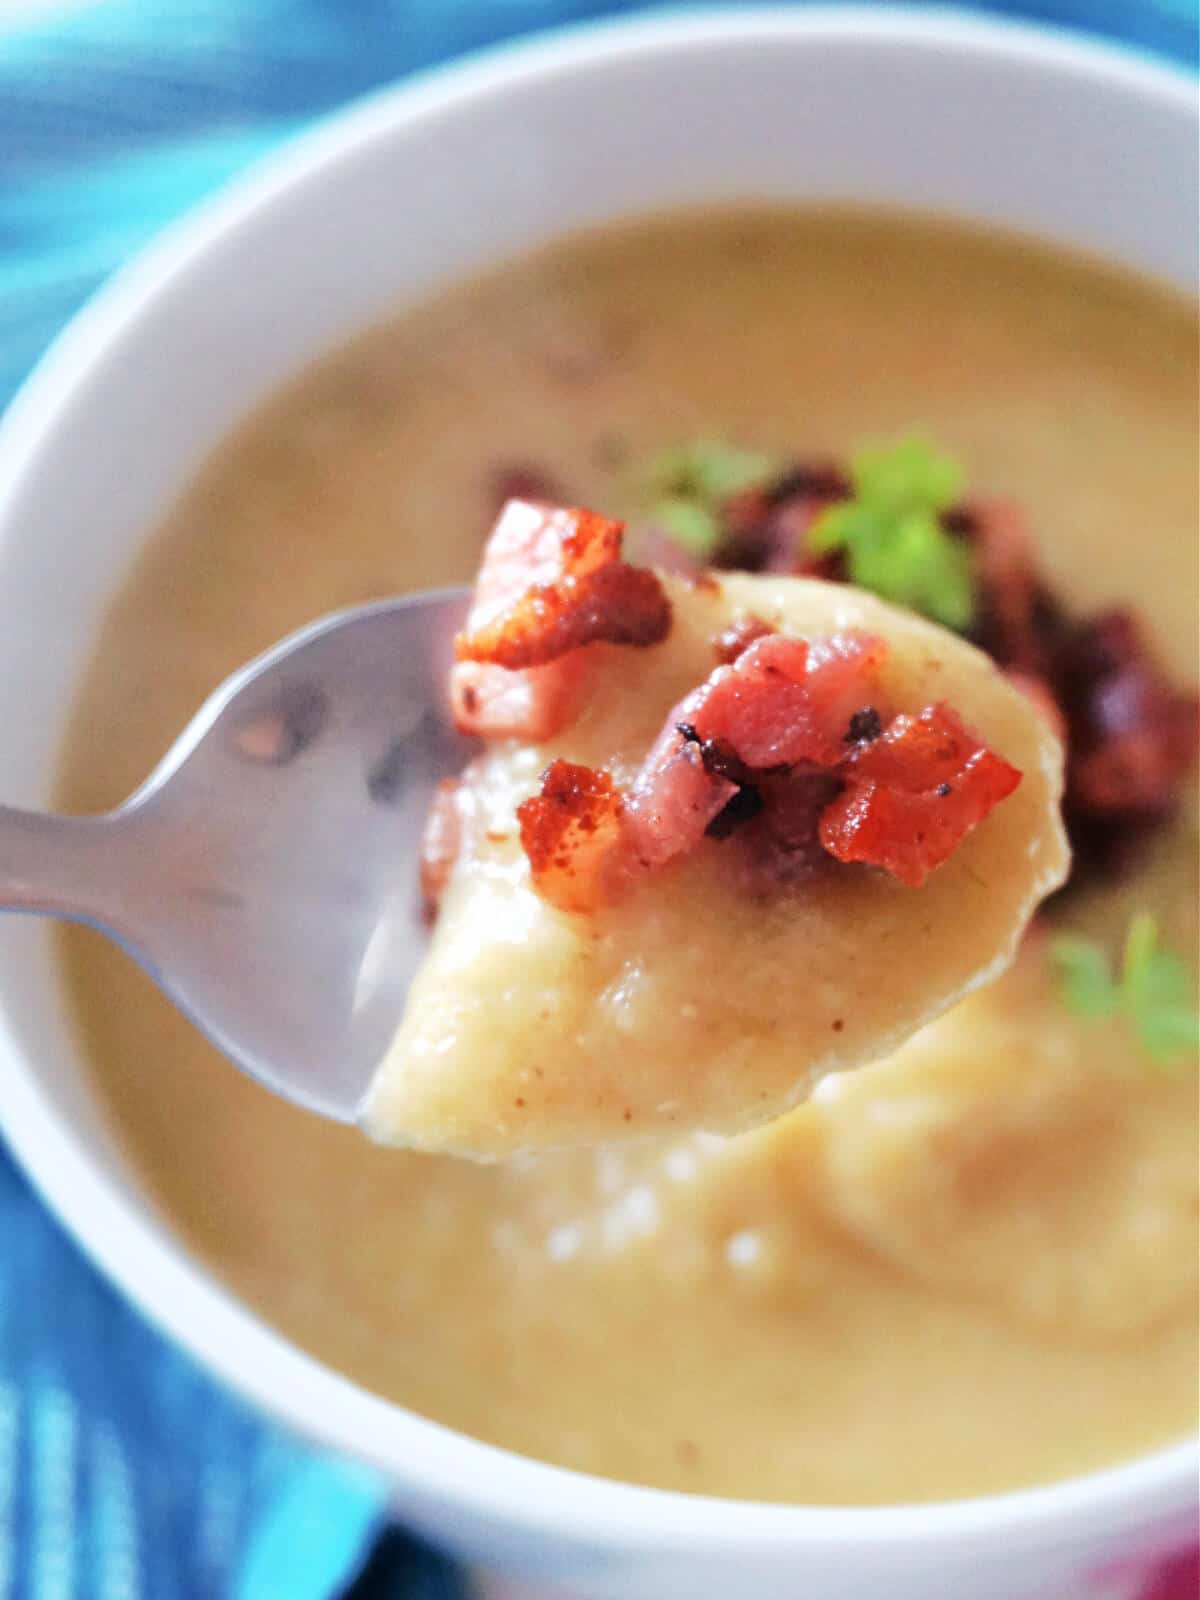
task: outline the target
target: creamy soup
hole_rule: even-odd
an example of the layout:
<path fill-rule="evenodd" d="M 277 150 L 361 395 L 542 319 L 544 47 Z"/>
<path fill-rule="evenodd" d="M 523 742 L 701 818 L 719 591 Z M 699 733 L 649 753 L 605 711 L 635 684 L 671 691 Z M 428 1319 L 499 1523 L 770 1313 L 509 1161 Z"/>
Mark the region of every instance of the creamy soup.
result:
<path fill-rule="evenodd" d="M 820 1088 L 814 1101 L 766 1129 L 727 1140 L 698 1136 L 486 1166 L 385 1150 L 272 1099 L 219 1059 L 119 953 L 75 928 L 63 938 L 64 974 L 100 1096 L 149 1191 L 189 1248 L 259 1313 L 305 1349 L 384 1395 L 478 1437 L 572 1467 L 662 1487 L 783 1501 L 872 1504 L 980 1494 L 1049 1480 L 1133 1456 L 1192 1430 L 1196 1407 L 1197 1148 L 1195 1063 L 1169 1072 L 1141 1055 L 1121 1028 L 1068 1015 L 1049 980 L 1044 934 L 1031 935 L 1013 972 L 921 1033 L 890 1060 Z M 140 559 L 110 612 L 75 711 L 58 798 L 68 810 L 107 808 L 134 787 L 216 681 L 283 633 L 333 607 L 471 576 L 502 477 L 527 466 L 551 475 L 575 501 L 620 511 L 632 458 L 681 438 L 714 430 L 786 456 L 841 455 L 857 441 L 919 425 L 962 459 L 979 494 L 1011 494 L 1029 510 L 1052 578 L 1080 610 L 1120 601 L 1138 607 L 1173 675 L 1196 681 L 1197 373 L 1194 311 L 1161 289 L 1022 242 L 933 222 L 827 211 L 757 211 L 662 219 L 566 242 L 454 290 L 328 358 L 252 419 L 209 463 Z M 1114 945 L 1134 910 L 1150 909 L 1177 950 L 1196 952 L 1196 821 L 1190 808 L 1121 888 L 1074 895 L 1054 916 Z"/>

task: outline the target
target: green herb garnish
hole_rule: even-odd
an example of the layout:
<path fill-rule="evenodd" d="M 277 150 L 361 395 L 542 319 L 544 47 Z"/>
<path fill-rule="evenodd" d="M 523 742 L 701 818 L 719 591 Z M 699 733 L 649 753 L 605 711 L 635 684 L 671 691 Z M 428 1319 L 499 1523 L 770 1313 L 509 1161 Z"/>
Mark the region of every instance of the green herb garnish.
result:
<path fill-rule="evenodd" d="M 1180 955 L 1160 945 L 1158 925 L 1151 915 L 1141 912 L 1130 921 L 1119 971 L 1115 974 L 1104 951 L 1093 941 L 1077 935 L 1061 935 L 1053 941 L 1052 950 L 1061 999 L 1074 1014 L 1093 1020 L 1119 1019 L 1125 1022 L 1149 1056 L 1167 1065 L 1200 1049 L 1200 1015 L 1197 1010 L 1193 977 Z"/>
<path fill-rule="evenodd" d="M 813 553 L 843 553 L 852 583 L 918 612 L 961 632 L 969 627 L 975 615 L 975 590 L 969 548 L 942 526 L 941 515 L 960 499 L 964 480 L 960 465 L 915 435 L 888 446 L 861 449 L 851 459 L 852 498 L 823 509 L 808 532 L 807 545 Z"/>
<path fill-rule="evenodd" d="M 661 451 L 645 465 L 638 484 L 638 499 L 646 517 L 697 558 L 706 561 L 715 551 L 722 532 L 721 512 L 725 501 L 744 490 L 769 480 L 779 469 L 773 459 L 763 453 L 745 450 L 713 438 L 702 438 Z"/>

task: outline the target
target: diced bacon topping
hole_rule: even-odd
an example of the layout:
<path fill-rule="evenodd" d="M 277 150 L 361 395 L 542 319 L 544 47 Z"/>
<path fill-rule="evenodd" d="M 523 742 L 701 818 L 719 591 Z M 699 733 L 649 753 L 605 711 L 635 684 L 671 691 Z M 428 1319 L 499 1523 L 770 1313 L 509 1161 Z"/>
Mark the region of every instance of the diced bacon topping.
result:
<path fill-rule="evenodd" d="M 1060 696 L 1069 721 L 1075 759 L 1070 771 L 1067 804 L 1099 818 L 1115 818 L 1131 824 L 1140 818 L 1156 820 L 1171 813 L 1176 789 L 1196 758 L 1199 722 L 1196 696 L 1175 692 L 1149 654 L 1130 613 L 1114 610 L 1076 628 L 1059 651 Z"/>
<path fill-rule="evenodd" d="M 600 641 L 642 647 L 660 642 L 670 630 L 670 604 L 656 574 L 622 560 L 623 524 L 584 510 L 554 508 L 514 499 L 505 506 L 486 548 L 466 629 L 454 642 L 458 664 L 452 673 L 451 694 L 455 720 L 461 731 L 489 736 L 521 736 L 540 741 L 562 728 L 577 704 L 581 664 L 576 653 L 586 645 Z"/>
<path fill-rule="evenodd" d="M 802 878 L 827 858 L 879 867 L 909 886 L 918 886 L 1017 785 L 1022 774 L 989 749 L 944 703 L 893 718 L 880 709 L 880 673 L 887 647 L 873 635 L 848 633 L 812 642 L 772 633 L 759 639 L 675 706 L 631 786 L 622 794 L 608 773 L 556 760 L 543 776 L 542 791 L 519 808 L 521 835 L 538 893 L 564 911 L 592 911 L 622 896 L 637 879 L 696 849 L 704 838 L 743 837 L 745 882 L 754 889 Z"/>
<path fill-rule="evenodd" d="M 813 644 L 775 633 L 758 639 L 729 666 L 718 668 L 692 698 L 686 720 L 694 726 L 701 740 L 718 740 L 729 746 L 747 767 L 762 770 L 808 762 L 828 768 L 844 757 L 849 718 L 870 696 L 887 648 L 874 636 L 848 632 Z"/>
<path fill-rule="evenodd" d="M 460 661 L 487 662 L 513 671 L 544 666 L 595 641 L 639 647 L 660 643 L 670 629 L 670 608 L 658 576 L 654 572 L 618 561 L 576 577 L 569 576 L 556 583 L 533 587 L 490 627 L 459 636 L 455 649 Z"/>
<path fill-rule="evenodd" d="M 610 897 L 609 878 L 615 866 L 621 838 L 622 798 L 609 773 L 559 760 L 554 761 L 543 774 L 541 792 L 522 803 L 517 810 L 521 842 L 529 860 L 534 886 L 543 897 L 563 911 L 594 912 Z"/>
<path fill-rule="evenodd" d="M 688 715 L 688 699 L 674 708 L 627 794 L 625 809 L 625 832 L 634 858 L 650 867 L 660 866 L 695 847 L 713 821 L 737 792 L 736 785 L 707 768 L 698 745 L 679 730 Z"/>
<path fill-rule="evenodd" d="M 514 500 L 506 507 L 486 552 L 468 628 L 455 641 L 458 660 L 484 662 L 515 670 L 542 666 L 595 641 L 642 646 L 660 642 L 670 629 L 670 605 L 659 579 L 651 570 L 632 566 L 621 559 L 624 524 L 584 510 L 552 509 Z"/>
<path fill-rule="evenodd" d="M 824 849 L 842 862 L 863 862 L 882 867 L 908 886 L 918 886 L 953 853 L 965 835 L 1018 786 L 1022 775 L 975 736 L 950 707 L 940 703 L 915 716 L 897 716 L 877 740 L 859 747 L 842 767 L 846 787 L 822 814 L 818 832 Z"/>

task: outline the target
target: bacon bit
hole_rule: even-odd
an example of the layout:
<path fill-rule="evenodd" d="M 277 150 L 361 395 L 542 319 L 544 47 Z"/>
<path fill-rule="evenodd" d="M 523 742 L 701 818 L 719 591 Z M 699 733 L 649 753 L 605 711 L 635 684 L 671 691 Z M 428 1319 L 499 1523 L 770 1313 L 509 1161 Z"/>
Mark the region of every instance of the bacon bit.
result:
<path fill-rule="evenodd" d="M 486 662 L 514 671 L 546 665 L 586 645 L 600 641 L 641 648 L 661 642 L 670 630 L 671 608 L 658 576 L 650 570 L 616 562 L 578 576 L 568 576 L 560 582 L 531 588 L 503 618 L 489 628 L 458 637 L 454 646 L 459 661 Z"/>
<path fill-rule="evenodd" d="M 1064 813 L 1073 844 L 1103 868 L 1120 868 L 1136 843 L 1175 814 L 1181 783 L 1194 763 L 1200 738 L 1200 706 L 1195 695 L 1181 694 L 1172 687 L 1148 651 L 1133 617 L 1128 611 L 1113 611 L 1074 627 L 1061 646 L 1055 664 L 1055 687 L 1067 722 L 1070 757 Z"/>
<path fill-rule="evenodd" d="M 622 799 L 609 773 L 557 759 L 543 773 L 541 791 L 517 807 L 521 843 L 529 859 L 535 889 L 550 903 L 565 912 L 594 912 L 608 899 L 607 879 L 621 831 Z"/>
<path fill-rule="evenodd" d="M 774 633 L 756 641 L 730 666 L 718 668 L 689 701 L 687 721 L 694 725 L 701 740 L 721 740 L 749 767 L 762 770 L 805 762 L 832 768 L 845 754 L 843 738 L 851 715 L 871 692 L 887 652 L 883 641 L 871 635 L 847 632 L 813 644 Z"/>
<path fill-rule="evenodd" d="M 957 507 L 943 515 L 943 525 L 972 545 L 977 589 L 977 617 L 970 636 L 1001 665 L 1035 677 L 1048 673 L 1052 656 L 1066 621 L 1061 610 L 1040 578 L 1034 554 L 1034 539 L 1023 511 L 1011 501 L 993 500 Z"/>
<path fill-rule="evenodd" d="M 427 922 L 434 920 L 442 896 L 461 849 L 462 823 L 458 801 L 461 779 L 444 779 L 437 785 L 421 841 L 419 868 L 419 882 Z"/>
<path fill-rule="evenodd" d="M 639 876 L 697 848 L 705 835 L 721 841 L 736 833 L 747 841 L 742 868 L 748 888 L 761 892 L 812 873 L 825 852 L 841 861 L 869 863 L 916 887 L 951 854 L 963 837 L 1017 786 L 1021 775 L 973 734 L 947 705 L 883 724 L 876 690 L 887 647 L 875 636 L 847 633 L 813 643 L 772 633 L 756 640 L 732 665 L 722 666 L 673 709 L 629 791 L 623 796 L 608 773 L 556 760 L 544 774 L 541 792 L 518 808 L 521 836 L 537 892 L 562 911 L 589 912 L 621 896 Z"/>
<path fill-rule="evenodd" d="M 1076 755 L 1067 800 L 1091 812 L 1159 819 L 1171 809 L 1174 786 L 1186 773 L 1195 756 L 1198 739 L 1196 696 L 1175 693 L 1147 652 L 1131 613 L 1115 610 L 1076 628 L 1060 653 L 1060 693 Z"/>
<path fill-rule="evenodd" d="M 690 696 L 673 709 L 627 794 L 624 813 L 624 829 L 633 857 L 644 866 L 657 867 L 695 847 L 711 823 L 734 796 L 736 785 L 706 769 L 698 742 L 679 732 L 680 720 L 686 716 Z"/>
<path fill-rule="evenodd" d="M 714 652 L 718 663 L 728 665 L 736 661 L 756 640 L 776 631 L 773 625 L 754 614 L 746 614 L 738 618 L 720 633 L 714 641 Z"/>
<path fill-rule="evenodd" d="M 670 605 L 658 577 L 648 569 L 633 567 L 621 559 L 624 524 L 585 510 L 548 510 L 513 501 L 502 517 L 481 571 L 480 602 L 493 555 L 505 565 L 505 591 L 499 603 L 477 604 L 465 632 L 454 641 L 457 660 L 489 663 L 513 670 L 543 666 L 590 643 L 601 641 L 642 647 L 661 642 L 670 628 Z M 515 510 L 524 521 L 520 591 L 514 595 L 509 570 L 515 559 L 507 538 L 494 545 Z"/>
<path fill-rule="evenodd" d="M 838 860 L 863 862 L 884 868 L 906 885 L 917 887 L 951 855 L 963 838 L 1018 786 L 1022 775 L 971 732 L 948 705 L 938 704 L 915 716 L 896 716 L 879 739 L 858 749 L 846 762 L 846 789 L 822 814 L 819 831 L 822 846 Z"/>
<path fill-rule="evenodd" d="M 670 628 L 670 607 L 660 583 L 653 573 L 628 566 L 621 558 L 623 524 L 588 512 L 550 508 L 521 499 L 507 503 L 487 544 L 465 633 L 455 642 L 459 660 L 451 675 L 452 712 L 461 732 L 491 737 L 520 736 L 539 742 L 559 731 L 575 712 L 581 687 L 582 663 L 575 652 L 596 638 L 633 644 L 657 643 Z"/>
<path fill-rule="evenodd" d="M 843 737 L 853 712 L 874 692 L 887 648 L 874 636 L 847 633 L 812 644 L 771 632 L 754 641 L 732 665 L 722 666 L 672 710 L 626 801 L 625 830 L 640 862 L 655 867 L 695 848 L 706 833 L 719 839 L 747 829 L 748 847 L 764 855 L 764 874 L 776 880 L 808 869 L 819 852 L 816 841 L 818 815 L 837 791 L 837 782 L 818 773 L 814 783 L 813 766 L 834 769 L 847 755 Z M 739 799 L 754 790 L 758 799 Z"/>

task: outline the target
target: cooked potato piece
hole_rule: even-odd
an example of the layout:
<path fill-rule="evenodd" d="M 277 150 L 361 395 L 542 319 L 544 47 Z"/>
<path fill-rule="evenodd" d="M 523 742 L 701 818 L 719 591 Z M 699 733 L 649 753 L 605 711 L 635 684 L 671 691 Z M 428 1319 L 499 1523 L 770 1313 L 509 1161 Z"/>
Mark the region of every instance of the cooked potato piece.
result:
<path fill-rule="evenodd" d="M 493 1159 L 526 1149 L 604 1142 L 676 1128 L 732 1131 L 771 1119 L 803 1099 L 822 1075 L 877 1059 L 1009 962 L 1036 904 L 1064 879 L 1069 857 L 1059 817 L 1062 748 L 1034 707 L 982 654 L 941 629 L 853 589 L 801 579 L 729 575 L 696 586 L 666 579 L 674 620 L 665 642 L 639 651 L 603 644 L 587 647 L 587 685 L 578 719 L 546 743 L 494 742 L 472 767 L 459 798 L 463 845 L 449 876 L 426 963 L 412 989 L 406 1016 L 364 1108 L 367 1131 L 385 1141 Z M 849 631 L 875 636 L 888 646 L 878 683 L 891 712 L 915 712 L 944 701 L 1023 775 L 1018 786 L 918 888 L 879 869 L 830 860 L 776 881 L 755 868 L 746 838 L 708 838 L 592 911 L 562 911 L 535 892 L 515 813 L 555 758 L 608 772 L 621 790 L 632 784 L 676 704 L 714 671 L 716 637 L 747 616 L 764 620 L 786 636 L 816 640 Z"/>

